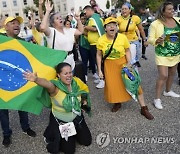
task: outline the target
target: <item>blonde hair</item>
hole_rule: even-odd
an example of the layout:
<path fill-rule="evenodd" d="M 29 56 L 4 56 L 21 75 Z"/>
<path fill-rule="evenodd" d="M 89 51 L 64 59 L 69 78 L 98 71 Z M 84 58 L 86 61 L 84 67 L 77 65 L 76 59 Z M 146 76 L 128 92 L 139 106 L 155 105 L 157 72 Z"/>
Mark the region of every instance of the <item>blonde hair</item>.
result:
<path fill-rule="evenodd" d="M 158 19 L 162 21 L 165 21 L 165 19 L 163 15 L 164 11 L 165 13 L 166 6 L 170 5 L 174 6 L 172 2 L 164 2 L 160 7 L 156 14 L 156 19 Z"/>

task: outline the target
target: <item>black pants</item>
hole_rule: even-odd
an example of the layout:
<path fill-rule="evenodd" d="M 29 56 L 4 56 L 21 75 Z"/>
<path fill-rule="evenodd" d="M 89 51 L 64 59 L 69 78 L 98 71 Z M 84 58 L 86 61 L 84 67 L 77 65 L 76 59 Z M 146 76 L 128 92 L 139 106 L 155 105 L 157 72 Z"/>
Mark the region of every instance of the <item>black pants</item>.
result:
<path fill-rule="evenodd" d="M 96 63 L 97 65 L 96 60 L 96 56 L 97 50 L 96 45 L 90 45 L 90 55 L 89 59 L 90 67 L 92 70 L 93 75 L 95 72 L 96 74 Z"/>
<path fill-rule="evenodd" d="M 89 128 L 88 128 L 83 116 L 82 115 L 82 120 L 80 124 L 79 124 L 76 122 L 80 120 L 73 121 L 76 129 L 77 134 L 73 136 L 69 137 L 68 136 L 68 141 L 61 137 L 59 130 L 59 126 L 51 111 L 50 115 L 50 119 L 49 124 L 44 133 L 44 137 L 46 138 L 48 142 L 47 147 L 48 152 L 53 153 L 59 153 L 57 152 L 62 151 L 66 154 L 73 154 L 75 153 L 75 149 L 76 145 L 75 146 L 76 140 L 79 144 L 83 145 L 88 146 L 91 144 L 92 140 L 92 137 Z M 60 120 L 57 121 L 61 122 Z"/>
<path fill-rule="evenodd" d="M 178 63 L 178 65 L 177 69 L 179 80 L 180 78 L 180 63 Z"/>
<path fill-rule="evenodd" d="M 145 55 L 146 47 L 144 45 L 144 40 L 142 38 L 142 54 Z M 145 35 L 147 38 L 148 34 L 148 29 L 144 29 Z M 142 37 L 142 36 L 141 35 L 141 37 Z"/>

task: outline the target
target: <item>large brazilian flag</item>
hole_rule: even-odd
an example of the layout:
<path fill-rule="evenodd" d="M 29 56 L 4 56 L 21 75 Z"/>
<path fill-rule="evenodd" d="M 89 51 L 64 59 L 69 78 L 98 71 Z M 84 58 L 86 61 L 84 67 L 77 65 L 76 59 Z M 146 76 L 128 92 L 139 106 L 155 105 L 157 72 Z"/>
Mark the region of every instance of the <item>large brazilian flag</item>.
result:
<path fill-rule="evenodd" d="M 56 73 L 54 67 L 59 63 L 63 61 L 67 55 L 65 51 L 55 50 L 37 45 L 20 40 L 15 39 L 0 35 L 0 109 L 9 109 L 25 111 L 30 112 L 36 114 L 40 114 L 43 107 L 42 99 L 47 99 L 43 95 L 43 87 L 37 86 L 34 82 L 30 82 L 24 79 L 22 75 L 24 71 L 29 70 L 33 72 L 37 72 L 38 76 L 44 78 L 48 80 L 54 79 L 56 77 Z"/>

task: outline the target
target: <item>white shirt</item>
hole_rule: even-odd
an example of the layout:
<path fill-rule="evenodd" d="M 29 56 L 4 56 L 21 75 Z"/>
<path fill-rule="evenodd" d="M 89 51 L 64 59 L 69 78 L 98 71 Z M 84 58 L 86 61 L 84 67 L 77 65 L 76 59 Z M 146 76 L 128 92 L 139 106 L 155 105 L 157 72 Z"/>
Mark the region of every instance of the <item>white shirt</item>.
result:
<path fill-rule="evenodd" d="M 55 40 L 54 49 L 58 50 L 71 51 L 72 51 L 75 39 L 74 41 L 74 37 L 76 29 L 72 28 L 63 28 L 64 33 L 62 33 L 58 31 L 54 28 L 50 27 L 50 34 L 51 35 L 47 36 L 47 42 L 49 47 L 52 48 L 54 33 L 54 29 L 55 31 Z"/>
<path fill-rule="evenodd" d="M 54 35 L 54 29 L 55 31 L 55 38 L 54 49 L 59 50 L 63 50 L 69 52 L 67 51 L 72 51 L 74 43 L 74 37 L 76 29 L 72 28 L 63 28 L 64 33 L 62 33 L 58 31 L 54 28 L 50 27 L 50 34 L 51 35 L 47 36 L 47 39 L 48 47 L 52 48 L 53 41 Z M 71 65 L 72 69 L 73 70 L 74 70 L 75 64 L 74 58 L 73 54 L 69 54 L 71 55 L 68 55 L 64 61 L 65 62 L 69 63 Z"/>

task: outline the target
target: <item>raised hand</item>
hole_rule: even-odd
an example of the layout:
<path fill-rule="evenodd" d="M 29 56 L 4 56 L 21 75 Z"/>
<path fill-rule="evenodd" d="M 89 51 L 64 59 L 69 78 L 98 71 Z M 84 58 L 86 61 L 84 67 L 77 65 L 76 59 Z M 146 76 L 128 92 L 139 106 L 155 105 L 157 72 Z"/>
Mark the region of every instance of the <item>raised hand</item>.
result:
<path fill-rule="evenodd" d="M 39 0 L 39 5 L 42 5 L 44 1 L 45 0 Z"/>
<path fill-rule="evenodd" d="M 27 71 L 23 73 L 24 79 L 29 80 L 27 81 L 35 82 L 37 79 L 38 78 L 37 73 L 33 73 L 28 70 L 29 71 Z"/>
<path fill-rule="evenodd" d="M 46 0 L 45 5 L 46 9 L 46 13 L 47 11 L 51 12 L 53 8 L 53 4 L 51 4 L 51 1 L 47 0 Z"/>
<path fill-rule="evenodd" d="M 76 14 L 75 13 L 74 18 L 78 21 L 80 21 L 80 15 Z"/>

